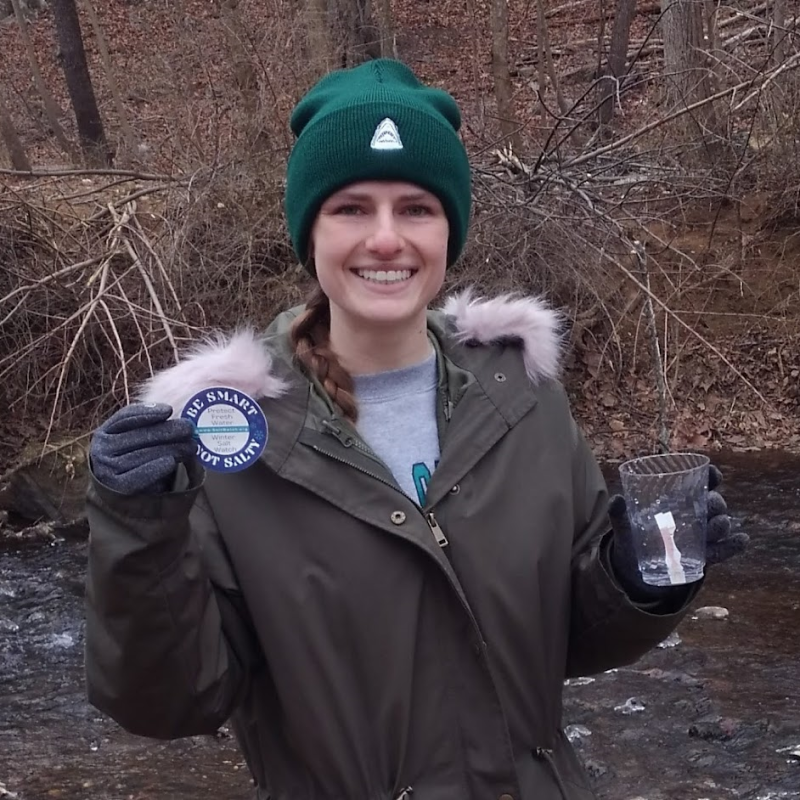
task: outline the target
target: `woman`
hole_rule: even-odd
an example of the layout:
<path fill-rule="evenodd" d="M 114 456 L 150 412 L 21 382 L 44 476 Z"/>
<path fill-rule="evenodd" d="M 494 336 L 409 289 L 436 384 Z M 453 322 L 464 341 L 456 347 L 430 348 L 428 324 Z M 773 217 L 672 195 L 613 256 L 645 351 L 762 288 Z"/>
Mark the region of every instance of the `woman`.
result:
<path fill-rule="evenodd" d="M 86 670 L 90 701 L 135 733 L 164 739 L 213 732 L 231 716 L 261 799 L 427 800 L 577 800 L 594 796 L 561 729 L 561 691 L 565 677 L 593 673 L 631 662 L 669 634 L 681 619 L 697 587 L 647 589 L 613 539 L 627 532 L 623 504 L 610 531 L 605 484 L 557 383 L 559 336 L 556 315 L 533 299 L 451 297 L 440 312 L 428 309 L 464 244 L 470 207 L 470 169 L 459 137 L 459 110 L 448 93 L 425 87 L 400 63 L 382 60 L 327 76 L 299 103 L 291 121 L 297 140 L 288 165 L 285 213 L 297 255 L 316 277 L 320 288 L 305 308 L 281 314 L 262 338 L 246 332 L 202 347 L 148 384 L 142 402 L 118 411 L 93 437 Z M 196 458 L 192 423 L 175 417 L 194 393 L 220 384 L 256 397 L 270 425 L 266 448 L 257 463 L 233 474 L 206 473 Z M 730 541 L 723 504 L 712 528 Z"/>

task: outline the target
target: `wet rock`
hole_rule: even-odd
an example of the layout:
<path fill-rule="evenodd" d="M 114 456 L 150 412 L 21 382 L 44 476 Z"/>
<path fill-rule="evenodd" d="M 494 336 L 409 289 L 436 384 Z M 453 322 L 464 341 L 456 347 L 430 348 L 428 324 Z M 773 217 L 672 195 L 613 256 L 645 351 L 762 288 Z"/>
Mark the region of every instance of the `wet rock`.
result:
<path fill-rule="evenodd" d="M 796 792 L 781 791 L 777 792 L 769 791 L 764 794 L 759 794 L 756 798 L 756 800 L 797 800 L 800 794 Z"/>
<path fill-rule="evenodd" d="M 739 719 L 725 718 L 718 716 L 709 716 L 699 720 L 691 725 L 688 732 L 690 737 L 699 738 L 706 741 L 729 741 L 742 732 L 742 723 Z"/>
<path fill-rule="evenodd" d="M 18 462 L 0 476 L 0 509 L 28 521 L 48 521 L 58 523 L 71 523 L 85 518 L 85 493 L 88 480 L 88 462 L 84 439 L 70 439 L 51 442 L 45 451 L 41 443 L 31 443 L 20 453 Z"/>
<path fill-rule="evenodd" d="M 606 775 L 609 771 L 607 767 L 599 762 L 592 760 L 588 760 L 583 763 L 586 770 L 593 779 L 597 779 Z"/>
<path fill-rule="evenodd" d="M 691 699 L 687 698 L 680 699 L 675 701 L 672 706 L 676 717 L 694 719 L 703 717 L 707 715 L 711 712 L 712 702 L 707 696 Z"/>
<path fill-rule="evenodd" d="M 592 732 L 586 726 L 575 724 L 567 726 L 564 731 L 569 741 L 573 743 L 578 743 L 585 738 L 592 735 Z"/>
<path fill-rule="evenodd" d="M 565 697 L 565 707 L 569 707 L 571 714 L 571 718 L 575 718 L 579 716 L 583 718 L 589 717 L 603 713 L 607 708 L 606 704 L 595 701 L 590 701 L 572 696 Z"/>
<path fill-rule="evenodd" d="M 0 618 L 0 633 L 17 633 L 20 629 L 19 625 L 10 619 Z"/>
<path fill-rule="evenodd" d="M 792 717 L 788 717 L 766 719 L 761 721 L 762 730 L 770 734 L 787 738 L 791 738 L 800 734 L 800 717 L 796 716 Z"/>
<path fill-rule="evenodd" d="M 790 761 L 794 761 L 800 764 L 800 744 L 793 746 L 780 748 L 776 751 L 778 754 L 786 756 Z"/>
<path fill-rule="evenodd" d="M 594 682 L 596 678 L 588 677 L 578 677 L 576 678 L 570 678 L 564 681 L 564 686 L 583 686 L 588 685 Z"/>
<path fill-rule="evenodd" d="M 52 647 L 65 648 L 70 648 L 75 646 L 75 641 L 73 636 L 68 632 L 58 634 L 52 634 L 50 642 Z"/>
<path fill-rule="evenodd" d="M 646 710 L 646 706 L 641 701 L 634 697 L 631 697 L 622 704 L 614 707 L 614 711 L 626 715 L 630 715 L 643 712 Z"/>
<path fill-rule="evenodd" d="M 642 672 L 646 676 L 660 680 L 671 682 L 690 687 L 701 687 L 704 685 L 702 681 L 689 675 L 684 672 L 663 670 L 658 668 L 654 668 Z"/>
<path fill-rule="evenodd" d="M 7 789 L 3 783 L 0 783 L 0 800 L 16 800 L 19 796 L 18 794 Z"/>
<path fill-rule="evenodd" d="M 696 610 L 691 617 L 694 620 L 715 620 L 719 621 L 727 619 L 729 617 L 729 613 L 728 609 L 720 606 L 706 606 Z"/>
<path fill-rule="evenodd" d="M 681 644 L 682 640 L 677 632 L 673 632 L 664 640 L 656 646 L 660 649 L 666 649 L 673 648 Z"/>
<path fill-rule="evenodd" d="M 711 767 L 716 763 L 717 759 L 713 754 L 702 752 L 695 752 L 688 757 L 688 760 L 693 766 L 706 769 Z"/>

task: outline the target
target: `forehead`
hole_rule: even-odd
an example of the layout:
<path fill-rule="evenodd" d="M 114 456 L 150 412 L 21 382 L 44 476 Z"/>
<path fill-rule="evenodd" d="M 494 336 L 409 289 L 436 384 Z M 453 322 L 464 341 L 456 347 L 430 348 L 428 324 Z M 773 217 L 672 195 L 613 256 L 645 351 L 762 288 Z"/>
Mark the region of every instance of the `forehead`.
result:
<path fill-rule="evenodd" d="M 436 199 L 434 195 L 418 185 L 406 182 L 392 181 L 364 181 L 347 185 L 332 194 L 328 199 L 391 200 L 421 199 L 425 198 Z"/>

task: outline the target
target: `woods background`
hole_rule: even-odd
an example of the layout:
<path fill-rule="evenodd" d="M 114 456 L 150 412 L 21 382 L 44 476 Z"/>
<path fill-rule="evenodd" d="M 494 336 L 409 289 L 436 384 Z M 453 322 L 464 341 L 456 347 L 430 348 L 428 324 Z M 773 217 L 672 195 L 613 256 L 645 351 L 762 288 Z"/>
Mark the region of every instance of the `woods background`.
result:
<path fill-rule="evenodd" d="M 544 293 L 566 313 L 568 353 L 565 376 L 576 414 L 598 453 L 613 457 L 660 448 L 800 448 L 800 371 L 800 32 L 797 0 L 322 0 L 0 0 L 0 408 L 0 513 L 63 520 L 70 515 L 44 484 L 55 476 L 64 499 L 64 480 L 81 475 L 87 434 L 107 412 L 130 399 L 137 383 L 211 329 L 266 323 L 276 310 L 303 299 L 311 287 L 293 257 L 282 219 L 283 175 L 291 141 L 288 118 L 295 101 L 327 70 L 383 55 L 402 58 L 425 80 L 454 93 L 465 115 L 463 133 L 474 167 L 475 212 L 467 253 L 448 276 L 448 291 L 471 283 L 486 292 Z M 82 502 L 83 482 L 75 478 L 76 496 Z"/>

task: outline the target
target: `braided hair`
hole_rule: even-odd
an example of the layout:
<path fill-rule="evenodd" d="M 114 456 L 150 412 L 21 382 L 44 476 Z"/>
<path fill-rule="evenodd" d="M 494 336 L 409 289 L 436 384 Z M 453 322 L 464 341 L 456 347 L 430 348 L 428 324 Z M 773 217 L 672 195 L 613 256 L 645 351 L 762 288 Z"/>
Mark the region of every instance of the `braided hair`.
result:
<path fill-rule="evenodd" d="M 307 302 L 306 309 L 293 323 L 290 334 L 295 357 L 311 375 L 317 378 L 345 418 L 355 424 L 359 415 L 354 393 L 353 378 L 340 363 L 329 342 L 330 328 L 330 304 L 327 296 L 318 286 Z"/>

